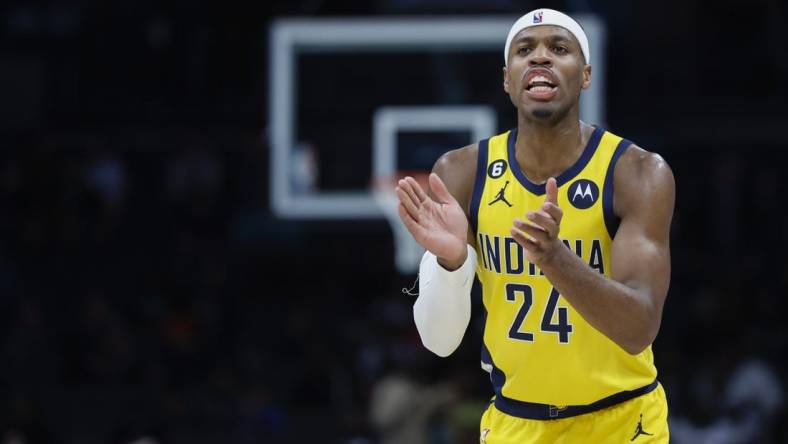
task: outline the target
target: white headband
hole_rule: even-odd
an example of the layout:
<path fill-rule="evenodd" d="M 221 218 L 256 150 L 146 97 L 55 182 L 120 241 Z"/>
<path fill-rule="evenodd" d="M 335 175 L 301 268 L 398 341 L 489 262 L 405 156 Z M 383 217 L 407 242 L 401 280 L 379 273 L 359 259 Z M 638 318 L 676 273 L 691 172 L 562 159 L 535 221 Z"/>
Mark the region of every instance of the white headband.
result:
<path fill-rule="evenodd" d="M 579 23 L 567 15 L 556 10 L 543 8 L 532 11 L 519 18 L 512 26 L 509 32 L 506 43 L 504 53 L 505 64 L 508 66 L 508 58 L 510 45 L 513 38 L 522 30 L 530 27 L 548 25 L 555 25 L 566 29 L 578 40 L 585 59 L 586 63 L 590 63 L 590 55 L 588 39 L 585 33 Z"/>

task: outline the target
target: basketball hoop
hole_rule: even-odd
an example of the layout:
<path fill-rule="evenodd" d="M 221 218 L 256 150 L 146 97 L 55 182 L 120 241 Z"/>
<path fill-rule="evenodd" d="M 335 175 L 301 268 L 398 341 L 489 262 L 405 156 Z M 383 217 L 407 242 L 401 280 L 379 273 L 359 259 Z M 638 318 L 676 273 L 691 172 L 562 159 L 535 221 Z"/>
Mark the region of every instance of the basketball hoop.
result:
<path fill-rule="evenodd" d="M 418 272 L 420 262 L 425 250 L 421 245 L 417 243 L 400 219 L 398 211 L 399 201 L 395 189 L 399 180 L 407 176 L 413 177 L 426 192 L 429 188 L 428 183 L 429 171 L 419 170 L 405 170 L 397 172 L 395 176 L 373 178 L 372 189 L 375 202 L 380 208 L 391 228 L 394 240 L 395 254 L 395 264 L 398 271 L 403 274 L 414 274 Z"/>

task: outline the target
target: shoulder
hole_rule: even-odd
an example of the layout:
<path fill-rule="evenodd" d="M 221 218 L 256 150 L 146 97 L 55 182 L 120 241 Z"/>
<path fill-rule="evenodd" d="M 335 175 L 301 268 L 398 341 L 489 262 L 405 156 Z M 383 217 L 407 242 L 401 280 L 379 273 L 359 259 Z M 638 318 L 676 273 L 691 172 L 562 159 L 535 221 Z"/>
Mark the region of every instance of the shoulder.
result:
<path fill-rule="evenodd" d="M 446 172 L 461 170 L 465 172 L 474 172 L 476 167 L 478 152 L 478 144 L 476 143 L 457 149 L 451 150 L 443 154 L 435 163 L 433 171 L 440 175 L 439 170 Z"/>
<path fill-rule="evenodd" d="M 467 212 L 468 210 L 476 173 L 478 153 L 478 144 L 475 143 L 464 147 L 446 152 L 436 161 L 432 171 L 438 175 L 446 185 L 449 191 Z"/>
<path fill-rule="evenodd" d="M 673 180 L 673 175 L 669 165 L 663 157 L 656 153 L 648 151 L 640 147 L 633 143 L 623 153 L 620 158 L 616 167 L 616 178 L 620 174 L 625 176 L 645 174 L 651 177 Z"/>
<path fill-rule="evenodd" d="M 646 150 L 632 143 L 623 153 L 615 166 L 614 177 L 614 195 L 615 213 L 621 218 L 631 211 L 641 208 L 669 207 L 672 214 L 675 195 L 675 179 L 672 171 L 666 160 L 658 154 Z"/>

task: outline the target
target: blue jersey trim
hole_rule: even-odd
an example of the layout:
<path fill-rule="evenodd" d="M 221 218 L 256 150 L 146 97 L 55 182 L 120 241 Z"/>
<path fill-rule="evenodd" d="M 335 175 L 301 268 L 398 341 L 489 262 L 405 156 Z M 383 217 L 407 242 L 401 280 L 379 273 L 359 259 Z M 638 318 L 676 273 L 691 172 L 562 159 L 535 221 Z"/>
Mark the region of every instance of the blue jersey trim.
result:
<path fill-rule="evenodd" d="M 571 180 L 583 170 L 593 156 L 605 131 L 601 127 L 596 127 L 581 155 L 573 165 L 555 178 L 559 187 Z M 508 161 L 512 170 L 514 175 L 523 186 L 532 193 L 536 195 L 544 195 L 546 188 L 545 184 L 536 184 L 530 181 L 521 170 L 516 159 L 516 149 L 517 129 L 515 128 L 509 134 L 507 143 Z"/>
<path fill-rule="evenodd" d="M 611 158 L 605 177 L 605 181 L 603 187 L 603 194 L 602 199 L 604 219 L 606 227 L 611 239 L 614 238 L 619 226 L 620 220 L 614 213 L 614 171 L 618 160 L 627 148 L 632 145 L 632 142 L 626 139 L 622 139 L 617 146 Z"/>
<path fill-rule="evenodd" d="M 490 378 L 496 398 L 503 396 L 501 391 L 506 381 L 506 377 L 503 371 L 498 368 L 493 361 L 490 353 L 482 339 L 481 361 L 485 364 L 489 364 L 492 368 L 490 374 Z"/>
<path fill-rule="evenodd" d="M 505 383 L 506 379 L 504 372 L 497 367 L 494 362 L 488 348 L 484 342 L 484 338 L 482 338 L 481 353 L 481 362 L 492 367 L 490 374 L 490 379 L 493 389 L 496 398 L 502 396 L 502 388 Z M 487 313 L 486 306 L 483 310 L 483 322 L 486 331 L 486 326 L 488 311 Z"/>
<path fill-rule="evenodd" d="M 632 390 L 619 392 L 590 404 L 574 406 L 558 406 L 546 404 L 532 403 L 514 400 L 500 395 L 500 390 L 496 391 L 495 406 L 500 411 L 509 415 L 527 419 L 544 420 L 561 419 L 589 413 L 616 405 L 651 392 L 660 384 L 656 379 L 653 382 L 645 386 Z"/>
<path fill-rule="evenodd" d="M 478 214 L 481 197 L 484 188 L 488 158 L 488 145 L 489 139 L 484 139 L 478 143 L 477 167 L 475 180 L 469 210 L 470 223 L 475 238 L 478 228 Z"/>

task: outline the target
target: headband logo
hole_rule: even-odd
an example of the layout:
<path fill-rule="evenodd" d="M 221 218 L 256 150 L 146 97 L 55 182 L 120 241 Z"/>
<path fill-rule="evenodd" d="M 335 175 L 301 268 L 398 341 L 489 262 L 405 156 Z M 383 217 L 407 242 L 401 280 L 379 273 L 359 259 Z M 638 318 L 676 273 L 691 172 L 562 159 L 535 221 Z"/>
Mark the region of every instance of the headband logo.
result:
<path fill-rule="evenodd" d="M 543 19 L 543 12 L 541 11 L 537 11 L 539 12 L 535 12 L 533 16 L 533 23 L 542 23 Z"/>

